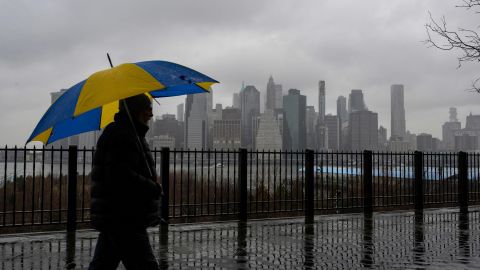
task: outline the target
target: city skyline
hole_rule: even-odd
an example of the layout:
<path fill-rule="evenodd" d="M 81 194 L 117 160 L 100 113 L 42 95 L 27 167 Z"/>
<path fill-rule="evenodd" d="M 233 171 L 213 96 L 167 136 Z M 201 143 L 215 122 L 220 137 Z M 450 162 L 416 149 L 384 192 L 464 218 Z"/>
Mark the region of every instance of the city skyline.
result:
<path fill-rule="evenodd" d="M 269 87 L 279 86 L 282 89 L 282 84 L 275 84 L 273 76 L 269 75 L 267 86 L 264 91 L 259 90 L 253 85 L 246 85 L 242 84 L 241 90 L 237 93 L 232 93 L 232 100 L 231 104 L 214 103 L 213 98 L 213 93 L 209 93 L 183 96 L 183 102 L 175 105 L 176 111 L 162 113 L 154 116 L 154 120 L 164 119 L 165 117 L 172 118 L 181 122 L 185 122 L 184 139 L 186 148 L 204 148 L 213 143 L 208 141 L 210 131 L 214 134 L 213 127 L 214 120 L 222 120 L 221 113 L 222 109 L 235 108 L 235 96 L 242 97 L 241 92 L 246 89 L 257 92 L 254 100 L 242 102 L 248 106 L 252 106 L 255 102 L 263 102 L 266 104 L 258 104 L 253 117 L 258 117 L 262 118 L 265 113 L 270 110 L 268 103 L 268 91 Z M 393 135 L 393 141 L 403 140 L 407 142 L 408 138 L 405 135 L 401 136 L 398 134 L 409 130 L 405 128 L 406 122 L 404 117 L 405 113 L 405 108 L 403 100 L 404 87 L 403 84 L 392 84 L 390 87 L 390 103 L 392 107 L 390 109 L 390 127 L 393 128 L 393 119 L 399 119 L 400 121 L 394 125 L 401 127 L 398 132 L 386 129 L 389 135 L 387 141 L 391 140 Z M 368 111 L 373 112 L 376 116 L 375 125 L 381 129 L 383 124 L 378 122 L 379 115 L 374 110 L 370 110 L 365 101 L 365 97 L 361 89 L 352 89 L 347 98 L 342 95 L 337 97 L 336 108 L 336 114 L 330 112 L 327 114 L 330 118 L 335 117 L 336 121 L 341 120 L 338 116 L 339 111 L 346 110 L 350 111 L 341 112 L 349 114 L 360 111 Z M 465 128 L 467 124 L 461 125 L 461 120 L 458 119 L 457 108 L 449 107 L 449 119 L 444 121 L 442 127 L 442 134 L 438 136 L 433 135 L 427 131 L 420 131 L 415 135 L 428 135 L 433 138 L 441 140 L 446 137 L 452 137 L 447 139 L 451 141 L 455 135 L 446 134 L 444 126 L 449 124 L 455 119 L 459 124 L 456 130 L 460 130 L 461 126 Z M 326 82 L 323 80 L 318 80 L 318 104 L 317 108 L 321 106 L 325 106 L 324 102 L 327 91 Z M 305 122 L 309 121 L 308 114 L 315 113 L 315 118 L 314 122 L 326 125 L 321 119 L 322 112 L 316 110 L 315 106 L 305 106 Z M 331 143 L 331 138 L 327 137 L 325 142 L 328 146 L 328 149 L 340 149 L 342 137 L 340 130 L 341 124 L 339 123 L 336 136 L 338 136 L 332 148 Z M 191 110 L 192 104 L 196 109 L 195 113 L 192 114 L 195 119 L 193 121 L 194 128 L 190 131 L 188 117 L 183 115 L 191 115 L 187 110 Z M 66 90 L 65 89 L 50 93 L 52 103 L 60 95 Z M 309 129 L 308 123 L 305 130 L 307 136 L 305 142 L 305 148 L 309 145 L 308 141 L 316 138 L 310 138 Z M 304 92 L 293 88 L 284 93 L 283 97 L 289 96 L 289 92 L 294 91 L 297 95 Z M 247 148 L 255 148 L 255 139 L 256 135 L 249 139 L 253 141 L 248 144 Z M 250 133 L 258 131 L 256 126 L 242 132 Z M 215 114 L 215 110 L 220 110 L 220 117 L 211 115 L 211 113 Z M 454 142 L 446 142 L 449 148 L 453 149 Z M 200 105 L 193 105 L 200 100 L 204 103 L 198 107 Z M 189 143 L 192 137 L 199 142 Z M 74 137 L 63 143 L 65 147 Z M 87 143 L 88 147 L 92 147 L 96 143 Z M 332 136 L 332 131 L 328 131 L 328 136 Z M 305 104 L 308 104 L 308 98 L 305 97 Z M 403 115 L 403 119 L 395 114 L 399 114 Z M 260 101 L 263 94 L 266 98 Z M 89 137 L 91 133 L 83 133 Z M 198 135 L 197 132 L 203 133 L 205 135 Z M 285 110 L 283 107 L 283 113 L 285 118 Z M 58 146 L 58 142 L 51 145 Z M 197 125 L 202 125 L 202 128 L 198 128 Z M 344 103 L 348 103 L 348 106 L 345 107 Z M 197 117 L 204 120 L 198 121 Z M 468 114 L 465 122 L 468 122 Z M 338 101 L 344 99 L 343 103 Z M 313 148 L 317 148 L 316 144 Z M 210 123 L 207 127 L 207 122 Z M 287 147 L 284 143 L 284 148 Z M 472 113 L 469 114 L 471 118 Z M 83 145 L 86 143 L 79 143 Z M 257 109 L 263 107 L 263 109 Z M 179 147 L 177 143 L 176 147 Z M 240 108 L 238 108 L 240 113 Z M 375 132 L 370 132 L 371 134 Z"/>

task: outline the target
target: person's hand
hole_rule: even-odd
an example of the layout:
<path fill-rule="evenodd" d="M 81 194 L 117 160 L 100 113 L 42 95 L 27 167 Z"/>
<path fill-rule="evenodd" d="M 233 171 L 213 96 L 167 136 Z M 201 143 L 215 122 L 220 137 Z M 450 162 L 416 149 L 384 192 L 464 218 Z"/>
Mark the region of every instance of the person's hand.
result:
<path fill-rule="evenodd" d="M 163 197 L 164 195 L 163 189 L 162 186 L 155 181 L 155 184 L 158 192 L 157 195 L 158 193 L 157 197 L 159 196 Z"/>

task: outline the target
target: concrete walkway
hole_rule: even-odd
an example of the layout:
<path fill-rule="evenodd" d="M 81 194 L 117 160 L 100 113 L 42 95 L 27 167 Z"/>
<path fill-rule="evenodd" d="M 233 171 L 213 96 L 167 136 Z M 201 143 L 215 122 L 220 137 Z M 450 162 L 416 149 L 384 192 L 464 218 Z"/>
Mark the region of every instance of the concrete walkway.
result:
<path fill-rule="evenodd" d="M 251 221 L 245 225 L 234 222 L 184 225 L 170 225 L 162 231 L 158 228 L 150 231 L 152 245 L 163 268 L 174 269 L 316 269 L 355 269 L 364 268 L 387 269 L 476 269 L 480 268 L 480 251 L 479 208 L 471 208 L 469 215 L 461 215 L 454 209 L 426 210 L 423 216 L 417 216 L 412 212 L 374 213 L 372 217 L 366 217 L 362 214 L 323 216 L 317 216 L 313 225 L 305 225 L 303 219 Z M 77 231 L 75 236 L 68 237 L 65 232 L 7 235 L 0 236 L 0 269 L 87 269 L 96 243 L 97 233 L 91 230 Z M 124 269 L 122 265 L 118 269 Z"/>

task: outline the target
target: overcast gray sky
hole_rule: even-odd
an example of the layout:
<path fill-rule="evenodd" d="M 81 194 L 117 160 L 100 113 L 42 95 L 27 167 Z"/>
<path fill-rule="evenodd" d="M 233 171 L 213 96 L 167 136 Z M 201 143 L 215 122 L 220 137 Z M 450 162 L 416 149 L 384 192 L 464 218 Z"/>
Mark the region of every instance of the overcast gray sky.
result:
<path fill-rule="evenodd" d="M 340 95 L 348 96 L 351 89 L 362 89 L 369 109 L 379 113 L 379 123 L 390 130 L 390 84 L 404 84 L 407 129 L 415 133 L 426 132 L 441 138 L 441 126 L 448 118 L 448 107 L 456 106 L 463 127 L 467 113 L 480 114 L 478 103 L 480 95 L 465 90 L 479 74 L 477 62 L 457 69 L 456 53 L 438 51 L 423 44 L 426 34 L 424 25 L 429 21 L 429 10 L 436 19 L 445 15 L 450 26 L 477 27 L 478 15 L 455 7 L 458 1 L 446 0 L 341 0 L 321 1 L 317 0 L 289 1 L 284 0 L 240 1 L 211 0 L 139 1 L 114 0 L 110 1 L 44 1 L 0 0 L 0 144 L 23 145 L 38 121 L 50 104 L 50 92 L 70 87 L 96 71 L 108 68 L 106 53 L 110 52 L 115 64 L 158 59 L 176 62 L 196 69 L 220 81 L 213 89 L 215 102 L 231 106 L 232 93 L 240 90 L 243 81 L 248 85 L 254 85 L 264 94 L 269 75 L 286 90 L 296 88 L 307 96 L 307 104 L 317 106 L 319 80 L 325 80 L 327 91 L 327 113 L 336 113 L 336 98 Z M 176 105 L 184 101 L 184 97 L 160 99 L 161 107 L 154 108 L 157 115 L 167 112 L 174 113 Z"/>

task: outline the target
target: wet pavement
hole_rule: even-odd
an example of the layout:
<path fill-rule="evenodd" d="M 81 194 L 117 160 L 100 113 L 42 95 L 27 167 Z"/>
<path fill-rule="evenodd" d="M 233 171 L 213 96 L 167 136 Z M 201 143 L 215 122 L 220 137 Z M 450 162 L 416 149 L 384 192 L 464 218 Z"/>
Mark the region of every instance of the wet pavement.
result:
<path fill-rule="evenodd" d="M 460 214 L 456 209 L 426 210 L 423 215 L 417 215 L 413 212 L 401 212 L 375 213 L 371 216 L 360 214 L 317 216 L 313 224 L 304 224 L 304 219 L 271 220 L 251 221 L 245 224 L 235 222 L 185 225 L 172 225 L 150 231 L 152 245 L 163 269 L 322 269 L 358 269 L 362 268 L 383 269 L 480 269 L 480 208 L 471 208 L 469 214 Z M 0 269 L 86 269 L 92 256 L 96 242 L 97 232 L 84 230 L 68 236 L 65 232 L 7 235 L 0 236 Z M 124 269 L 122 265 L 118 269 Z"/>

